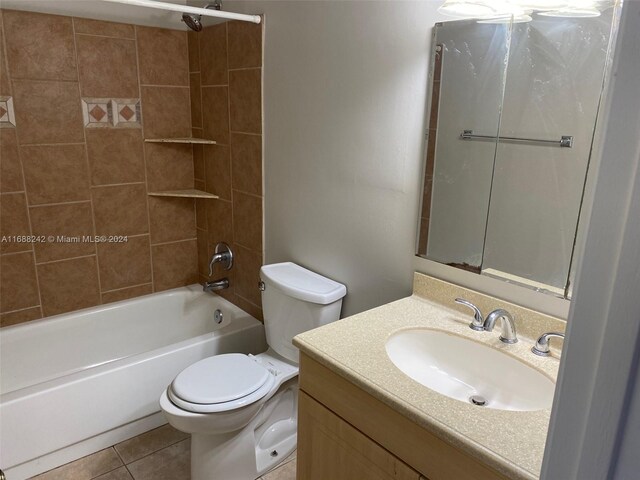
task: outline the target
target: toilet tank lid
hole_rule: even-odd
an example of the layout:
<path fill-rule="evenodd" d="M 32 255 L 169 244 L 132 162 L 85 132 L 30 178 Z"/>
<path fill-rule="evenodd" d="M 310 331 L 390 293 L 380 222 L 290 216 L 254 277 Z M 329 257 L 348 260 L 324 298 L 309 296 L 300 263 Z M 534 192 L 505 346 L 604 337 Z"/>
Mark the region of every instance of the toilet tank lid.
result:
<path fill-rule="evenodd" d="M 261 274 L 262 280 L 266 283 L 275 287 L 292 297 L 300 300 L 323 305 L 329 304 L 341 299 L 346 295 L 346 286 L 327 278 L 291 262 L 285 262 L 276 264 L 266 265 L 261 268 Z"/>

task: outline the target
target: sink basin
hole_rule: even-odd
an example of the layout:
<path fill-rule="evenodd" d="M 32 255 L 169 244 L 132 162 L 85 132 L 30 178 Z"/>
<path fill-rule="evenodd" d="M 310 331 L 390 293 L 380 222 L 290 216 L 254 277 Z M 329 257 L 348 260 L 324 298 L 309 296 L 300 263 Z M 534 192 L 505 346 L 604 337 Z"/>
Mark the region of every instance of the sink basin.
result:
<path fill-rule="evenodd" d="M 391 335 L 386 342 L 386 351 L 392 362 L 406 375 L 430 389 L 454 399 L 492 409 L 523 411 L 530 411 L 550 408 L 554 396 L 555 383 L 546 376 L 517 359 L 488 346 L 465 338 L 439 331 L 424 329 L 411 329 L 400 331 Z"/>

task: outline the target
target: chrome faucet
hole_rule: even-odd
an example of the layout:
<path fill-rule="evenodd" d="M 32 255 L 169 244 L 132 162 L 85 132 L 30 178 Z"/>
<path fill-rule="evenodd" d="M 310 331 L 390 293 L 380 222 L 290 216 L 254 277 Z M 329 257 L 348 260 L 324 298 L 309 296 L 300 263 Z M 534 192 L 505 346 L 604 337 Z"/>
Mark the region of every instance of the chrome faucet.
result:
<path fill-rule="evenodd" d="M 473 310 L 474 314 L 474 317 L 472 321 L 469 326 L 472 330 L 479 331 L 485 331 L 484 324 L 484 320 L 481 312 L 477 306 L 470 302 L 462 298 L 456 298 L 455 301 L 457 303 L 465 306 Z"/>
<path fill-rule="evenodd" d="M 517 343 L 516 327 L 513 318 L 509 312 L 503 309 L 496 309 L 488 315 L 484 322 L 484 330 L 490 332 L 492 331 L 497 320 L 500 319 L 501 323 L 501 334 L 499 338 L 503 343 L 512 344 Z"/>
<path fill-rule="evenodd" d="M 213 268 L 216 263 L 221 263 L 226 270 L 230 270 L 233 264 L 233 254 L 229 246 L 225 242 L 220 242 L 215 246 L 214 254 L 211 258 L 209 265 L 209 276 L 213 275 Z M 222 279 L 210 281 L 206 281 L 203 285 L 203 291 L 208 292 L 225 289 L 229 287 L 229 282 L 228 278 L 222 278 Z"/>
<path fill-rule="evenodd" d="M 555 332 L 549 332 L 541 335 L 538 339 L 534 347 L 531 349 L 534 354 L 541 356 L 550 356 L 549 338 L 560 338 L 564 339 L 565 335 L 561 333 Z"/>

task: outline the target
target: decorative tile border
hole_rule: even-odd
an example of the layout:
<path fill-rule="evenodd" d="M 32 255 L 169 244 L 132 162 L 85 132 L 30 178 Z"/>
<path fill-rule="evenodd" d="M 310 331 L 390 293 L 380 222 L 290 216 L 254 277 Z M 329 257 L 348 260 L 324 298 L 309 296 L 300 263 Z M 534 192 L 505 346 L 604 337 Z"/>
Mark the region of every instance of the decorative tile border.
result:
<path fill-rule="evenodd" d="M 0 96 L 0 128 L 11 128 L 16 126 L 15 113 L 13 104 L 13 100 L 11 96 Z"/>
<path fill-rule="evenodd" d="M 85 127 L 89 128 L 100 127 L 126 127 L 141 128 L 141 112 L 139 99 L 115 99 L 93 98 L 82 98 L 82 109 Z"/>

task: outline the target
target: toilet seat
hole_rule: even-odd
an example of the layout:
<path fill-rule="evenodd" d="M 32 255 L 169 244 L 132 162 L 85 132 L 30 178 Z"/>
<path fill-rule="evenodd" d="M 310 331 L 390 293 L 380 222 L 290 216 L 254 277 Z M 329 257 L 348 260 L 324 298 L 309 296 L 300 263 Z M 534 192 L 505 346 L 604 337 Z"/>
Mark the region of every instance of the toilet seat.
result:
<path fill-rule="evenodd" d="M 169 399 L 178 407 L 191 412 L 200 413 L 211 413 L 228 411 L 249 405 L 263 398 L 273 387 L 275 383 L 275 377 L 269 370 L 249 356 L 242 354 L 235 353 L 218 355 L 206 358 L 188 367 L 177 376 L 167 390 Z"/>

